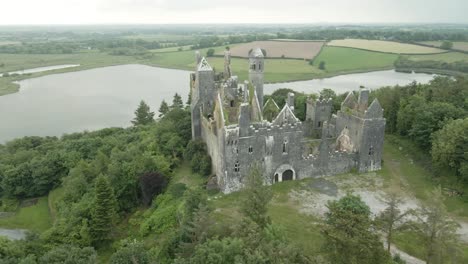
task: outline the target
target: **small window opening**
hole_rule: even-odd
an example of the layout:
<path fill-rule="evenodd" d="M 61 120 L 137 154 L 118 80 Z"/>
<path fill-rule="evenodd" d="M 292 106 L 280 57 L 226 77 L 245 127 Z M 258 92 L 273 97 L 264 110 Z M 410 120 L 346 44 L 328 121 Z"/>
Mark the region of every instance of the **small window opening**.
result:
<path fill-rule="evenodd" d="M 230 107 L 234 107 L 234 100 L 231 100 L 230 103 Z"/>
<path fill-rule="evenodd" d="M 287 153 L 287 140 L 284 140 L 283 145 L 283 154 Z"/>
<path fill-rule="evenodd" d="M 249 154 L 252 154 L 253 152 L 253 147 L 251 146 L 249 146 Z"/>
<path fill-rule="evenodd" d="M 240 170 L 240 165 L 238 161 L 237 160 L 234 166 L 234 170 L 235 172 L 239 172 Z"/>
<path fill-rule="evenodd" d="M 369 156 L 372 156 L 374 154 L 374 150 L 372 145 L 369 149 L 369 154 L 368 152 Z"/>
<path fill-rule="evenodd" d="M 318 123 L 318 127 L 321 127 L 322 122 L 320 120 Z"/>

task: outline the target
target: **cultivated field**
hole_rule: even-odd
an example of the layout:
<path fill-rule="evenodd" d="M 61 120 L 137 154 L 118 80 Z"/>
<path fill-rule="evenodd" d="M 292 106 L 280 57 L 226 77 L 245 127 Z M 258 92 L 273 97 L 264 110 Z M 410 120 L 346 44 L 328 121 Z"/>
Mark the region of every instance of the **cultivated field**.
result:
<path fill-rule="evenodd" d="M 325 42 L 319 41 L 255 41 L 250 43 L 241 44 L 231 48 L 231 55 L 238 57 L 248 57 L 248 52 L 254 48 L 259 47 L 267 51 L 267 57 L 272 58 L 283 58 L 306 59 L 312 59 L 319 53 L 321 49 Z M 224 53 L 219 51 L 217 54 L 221 55 Z"/>
<path fill-rule="evenodd" d="M 468 42 L 452 42 L 453 44 L 453 49 L 465 51 L 468 51 Z M 442 41 L 428 41 L 424 42 L 420 42 L 423 44 L 432 46 L 436 47 L 440 47 L 442 43 Z"/>
<path fill-rule="evenodd" d="M 446 51 L 441 49 L 409 44 L 387 41 L 374 40 L 354 39 L 345 39 L 343 40 L 334 40 L 328 43 L 327 46 L 347 47 L 381 52 L 401 54 L 424 54 L 441 53 Z"/>

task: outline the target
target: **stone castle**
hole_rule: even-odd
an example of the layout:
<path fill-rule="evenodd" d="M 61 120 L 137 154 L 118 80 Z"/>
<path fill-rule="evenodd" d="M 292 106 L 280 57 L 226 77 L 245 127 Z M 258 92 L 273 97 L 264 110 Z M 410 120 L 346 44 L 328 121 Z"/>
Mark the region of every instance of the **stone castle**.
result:
<path fill-rule="evenodd" d="M 224 59 L 224 72 L 216 73 L 206 60 L 196 53 L 196 71 L 190 75 L 191 92 L 192 138 L 204 140 L 212 160 L 213 171 L 216 175 L 217 184 L 222 191 L 227 193 L 241 189 L 244 181 L 252 166 L 260 166 L 264 174 L 265 184 L 273 184 L 277 182 L 344 173 L 354 170 L 364 172 L 379 170 L 381 165 L 385 125 L 386 121 L 383 117 L 383 110 L 376 98 L 368 107 L 369 90 L 360 89 L 357 100 L 353 92 L 349 93 L 336 114 L 332 114 L 332 104 L 331 99 L 314 100 L 309 97 L 306 104 L 306 121 L 301 121 L 294 115 L 294 94 L 290 93 L 282 110 L 271 98 L 264 103 L 264 56 L 260 47 L 249 51 L 249 80 L 242 83 L 232 74 L 230 52 L 226 49 Z"/>

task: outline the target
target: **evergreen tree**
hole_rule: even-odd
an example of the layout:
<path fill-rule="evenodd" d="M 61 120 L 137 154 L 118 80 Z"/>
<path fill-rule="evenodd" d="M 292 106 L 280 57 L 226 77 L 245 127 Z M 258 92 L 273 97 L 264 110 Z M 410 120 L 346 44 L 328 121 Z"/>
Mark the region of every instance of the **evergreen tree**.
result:
<path fill-rule="evenodd" d="M 362 201 L 360 197 L 349 194 L 337 201 L 330 201 L 327 206 L 329 210 L 326 214 L 326 220 L 323 232 L 325 238 L 324 249 L 327 253 L 330 262 L 336 264 L 361 264 L 390 263 L 390 255 L 384 250 L 382 242 L 380 242 L 378 235 L 371 232 L 371 228 L 372 222 L 370 216 L 370 208 Z"/>
<path fill-rule="evenodd" d="M 110 185 L 109 180 L 104 175 L 100 175 L 96 180 L 95 185 L 95 198 L 94 203 L 91 214 L 91 233 L 92 237 L 95 242 L 100 242 L 105 241 L 108 237 L 113 225 L 113 221 L 115 216 L 116 206 L 116 200 L 114 196 L 114 192 Z"/>
<path fill-rule="evenodd" d="M 178 93 L 175 93 L 174 97 L 173 98 L 173 103 L 171 107 L 173 108 L 177 108 L 179 109 L 183 108 L 183 101 L 181 97 Z"/>
<path fill-rule="evenodd" d="M 168 105 L 165 100 L 163 100 L 159 109 L 160 115 L 159 113 L 159 117 L 161 117 L 165 115 L 170 110 Z"/>
<path fill-rule="evenodd" d="M 272 198 L 272 194 L 270 189 L 263 185 L 263 176 L 261 171 L 258 167 L 254 165 L 251 170 L 247 178 L 245 189 L 247 194 L 245 199 L 242 205 L 242 211 L 246 217 L 250 218 L 254 222 L 260 227 L 263 228 L 267 226 L 271 221 L 267 213 L 268 209 L 267 206 Z"/>
<path fill-rule="evenodd" d="M 150 107 L 142 100 L 139 105 L 135 112 L 135 118 L 131 121 L 133 125 L 137 126 L 140 125 L 146 125 L 151 123 L 154 122 L 154 112 L 151 112 Z"/>

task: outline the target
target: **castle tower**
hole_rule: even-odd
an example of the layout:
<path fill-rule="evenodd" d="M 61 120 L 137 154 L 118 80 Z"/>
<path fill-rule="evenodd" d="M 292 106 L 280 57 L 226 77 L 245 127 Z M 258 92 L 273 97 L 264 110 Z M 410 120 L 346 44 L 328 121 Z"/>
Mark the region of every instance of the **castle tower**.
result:
<path fill-rule="evenodd" d="M 264 103 L 263 99 L 264 95 L 263 89 L 264 81 L 264 54 L 260 48 L 255 48 L 249 52 L 249 80 L 255 88 L 258 98 L 259 103 L 262 108 Z"/>
<path fill-rule="evenodd" d="M 231 66 L 231 55 L 229 47 L 226 47 L 226 49 L 224 52 L 224 76 L 223 76 L 225 80 L 229 79 L 232 75 Z"/>
<path fill-rule="evenodd" d="M 202 114 L 208 114 L 213 110 L 215 97 L 216 93 L 216 89 L 214 75 L 214 71 L 205 58 L 199 58 L 199 56 L 196 56 L 196 60 L 201 62 L 198 63 L 196 72 L 194 76 L 191 77 L 196 80 L 192 80 L 191 100 L 192 134 L 192 138 L 196 139 L 201 137 L 201 122 Z"/>

